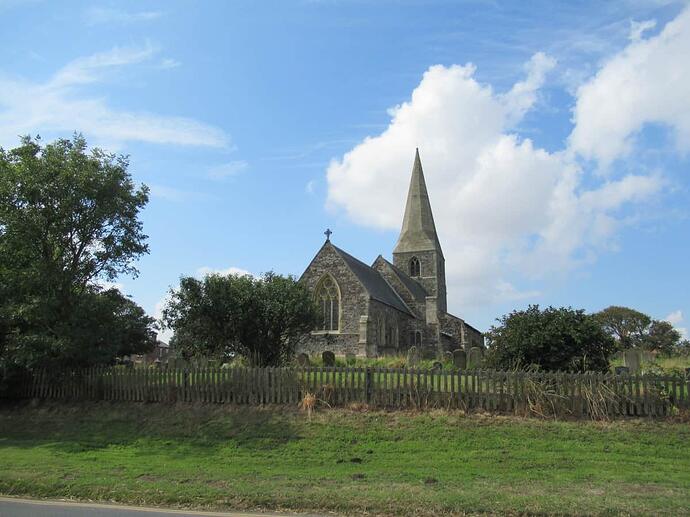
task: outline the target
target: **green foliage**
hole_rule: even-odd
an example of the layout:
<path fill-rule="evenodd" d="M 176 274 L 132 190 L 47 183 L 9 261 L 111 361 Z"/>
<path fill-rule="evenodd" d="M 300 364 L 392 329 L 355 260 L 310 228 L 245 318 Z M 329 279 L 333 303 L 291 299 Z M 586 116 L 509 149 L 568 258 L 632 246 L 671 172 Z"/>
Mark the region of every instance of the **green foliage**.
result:
<path fill-rule="evenodd" d="M 163 311 L 164 324 L 176 332 L 171 344 L 186 357 L 201 356 L 223 359 L 236 355 L 244 356 L 255 366 L 273 366 L 283 364 L 291 358 L 298 342 L 316 323 L 317 314 L 313 300 L 307 289 L 290 276 L 286 277 L 270 272 L 258 278 L 247 275 L 208 275 L 202 281 L 189 276 L 181 279 L 179 289 L 170 290 L 170 300 Z"/>
<path fill-rule="evenodd" d="M 33 300 L 22 305 L 15 315 L 13 322 L 14 333 L 5 350 L 5 365 L 55 368 L 53 369 L 86 367 L 96 364 L 112 364 L 116 357 L 150 352 L 156 344 L 155 320 L 147 315 L 141 307 L 115 289 L 103 291 L 90 289 L 72 299 L 72 310 L 64 312 L 64 318 L 57 321 L 51 319 L 53 311 L 40 301 Z"/>
<path fill-rule="evenodd" d="M 617 306 L 611 306 L 595 314 L 595 317 L 599 322 L 604 330 L 616 340 L 619 349 L 624 349 L 631 348 L 638 345 L 644 334 L 652 321 L 650 317 L 645 314 L 630 308 Z"/>
<path fill-rule="evenodd" d="M 87 153 L 87 144 L 81 136 L 76 135 L 70 140 L 62 139 L 42 147 L 40 139 L 23 138 L 21 146 L 9 151 L 0 148 L 0 364 L 7 366 L 43 366 L 66 365 L 81 366 L 113 362 L 116 354 L 145 351 L 152 347 L 153 323 L 134 303 L 115 291 L 101 292 L 97 282 L 114 279 L 119 274 L 138 274 L 133 261 L 148 251 L 138 214 L 148 200 L 148 189 L 144 186 L 136 188 L 127 170 L 127 157 L 107 154 L 97 148 Z"/>
<path fill-rule="evenodd" d="M 486 358 L 487 365 L 496 368 L 506 369 L 536 365 L 545 370 L 591 371 L 608 371 L 609 359 L 615 348 L 613 339 L 603 331 L 597 320 L 583 311 L 570 308 L 557 308 L 549 307 L 541 311 L 539 305 L 533 305 L 522 311 L 514 311 L 498 320 L 500 324 L 492 327 L 486 335 L 489 348 Z"/>
<path fill-rule="evenodd" d="M 681 334 L 668 322 L 664 321 L 654 320 L 647 315 L 631 308 L 616 306 L 611 306 L 599 312 L 594 315 L 604 330 L 616 340 L 617 348 L 623 350 L 633 348 L 640 348 L 668 355 L 682 352 Z"/>

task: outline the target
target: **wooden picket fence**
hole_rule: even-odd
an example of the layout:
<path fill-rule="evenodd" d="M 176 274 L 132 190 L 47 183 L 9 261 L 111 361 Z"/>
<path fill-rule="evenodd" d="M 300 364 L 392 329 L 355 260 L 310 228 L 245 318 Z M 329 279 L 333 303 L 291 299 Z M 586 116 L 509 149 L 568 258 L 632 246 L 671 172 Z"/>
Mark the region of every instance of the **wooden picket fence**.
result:
<path fill-rule="evenodd" d="M 11 392 L 11 398 L 73 401 L 94 400 L 144 402 L 180 402 L 254 405 L 277 404 L 297 405 L 307 393 L 314 394 L 321 405 L 333 407 L 363 404 L 376 408 L 393 409 L 454 408 L 508 413 L 602 417 L 621 416 L 667 416 L 681 409 L 690 409 L 690 379 L 683 376 L 622 375 L 586 373 L 499 371 L 478 370 L 466 371 L 350 367 L 264 368 L 135 368 L 111 367 L 59 372 L 51 371 L 32 372 L 17 380 Z"/>

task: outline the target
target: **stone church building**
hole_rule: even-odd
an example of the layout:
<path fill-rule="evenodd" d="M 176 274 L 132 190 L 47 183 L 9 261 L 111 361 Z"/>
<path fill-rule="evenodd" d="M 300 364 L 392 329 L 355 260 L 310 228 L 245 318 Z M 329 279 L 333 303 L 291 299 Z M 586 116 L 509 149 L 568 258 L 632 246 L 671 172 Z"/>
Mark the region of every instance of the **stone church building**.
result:
<path fill-rule="evenodd" d="M 393 253 L 393 263 L 379 255 L 371 266 L 364 263 L 333 244 L 328 230 L 326 241 L 311 262 L 300 279 L 314 295 L 320 312 L 319 326 L 305 337 L 299 352 L 319 353 L 328 349 L 339 355 L 350 353 L 370 357 L 389 354 L 403 353 L 414 344 L 427 358 L 460 348 L 467 350 L 473 346 L 483 346 L 483 335 L 463 320 L 447 312 L 445 261 L 436 230 L 419 154 L 417 150 L 414 163 L 401 232 Z"/>

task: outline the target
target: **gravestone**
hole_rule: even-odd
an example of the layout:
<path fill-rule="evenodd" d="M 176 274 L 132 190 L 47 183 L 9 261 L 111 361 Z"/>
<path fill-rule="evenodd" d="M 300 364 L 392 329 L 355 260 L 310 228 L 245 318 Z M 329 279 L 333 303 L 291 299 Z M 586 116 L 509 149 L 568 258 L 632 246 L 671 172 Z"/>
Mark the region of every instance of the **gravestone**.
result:
<path fill-rule="evenodd" d="M 228 369 L 229 369 L 233 366 L 230 363 L 226 362 L 225 362 L 221 365 L 221 369 L 225 370 Z"/>
<path fill-rule="evenodd" d="M 335 354 L 331 351 L 324 351 L 322 354 L 322 359 L 324 367 L 334 367 L 335 365 Z"/>
<path fill-rule="evenodd" d="M 414 367 L 418 365 L 419 361 L 419 355 L 416 346 L 412 346 L 408 349 L 407 354 L 406 363 L 407 367 Z"/>
<path fill-rule="evenodd" d="M 641 355 L 640 351 L 635 349 L 630 349 L 624 351 L 624 366 L 628 367 L 631 374 L 635 374 L 639 373 L 640 369 Z"/>
<path fill-rule="evenodd" d="M 480 367 L 482 363 L 483 359 L 483 350 L 478 347 L 471 347 L 469 352 L 468 363 L 468 369 L 475 369 Z"/>
<path fill-rule="evenodd" d="M 463 370 L 467 368 L 467 357 L 465 351 L 461 349 L 457 349 L 453 351 L 453 363 L 456 368 Z"/>
<path fill-rule="evenodd" d="M 349 365 L 354 365 L 356 362 L 356 354 L 352 353 L 346 353 L 345 357 L 346 359 L 346 363 Z"/>
<path fill-rule="evenodd" d="M 644 350 L 646 351 L 642 351 L 641 356 L 641 360 L 644 362 L 650 362 L 654 361 L 655 357 L 653 353 L 650 351 Z"/>
<path fill-rule="evenodd" d="M 626 366 L 616 366 L 615 369 L 615 374 L 618 375 L 626 375 L 630 373 L 629 370 L 630 369 Z"/>
<path fill-rule="evenodd" d="M 451 363 L 453 362 L 453 353 L 449 351 L 445 351 L 443 354 L 443 358 L 444 362 Z"/>
<path fill-rule="evenodd" d="M 443 364 L 439 361 L 434 361 L 432 365 L 432 370 L 435 371 L 441 371 L 443 368 Z"/>
<path fill-rule="evenodd" d="M 306 367 L 310 366 L 310 361 L 309 356 L 305 353 L 300 353 L 297 357 L 297 361 L 298 365 L 302 367 Z"/>

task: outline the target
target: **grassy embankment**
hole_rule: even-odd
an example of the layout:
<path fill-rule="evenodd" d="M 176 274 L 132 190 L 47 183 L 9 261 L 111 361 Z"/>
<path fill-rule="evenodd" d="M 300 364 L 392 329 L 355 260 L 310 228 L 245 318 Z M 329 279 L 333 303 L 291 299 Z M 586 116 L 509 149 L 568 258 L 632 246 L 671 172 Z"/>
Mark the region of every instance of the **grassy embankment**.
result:
<path fill-rule="evenodd" d="M 366 513 L 434 515 L 443 512 L 474 513 L 657 514 L 677 515 L 690 514 L 690 425 L 683 423 L 626 420 L 613 423 L 557 422 L 502 417 L 464 416 L 459 413 L 364 413 L 342 410 L 317 412 L 309 423 L 304 414 L 289 410 L 103 403 L 83 405 L 54 405 L 0 409 L 0 493 L 21 496 L 69 498 L 197 508 L 261 508 Z"/>

